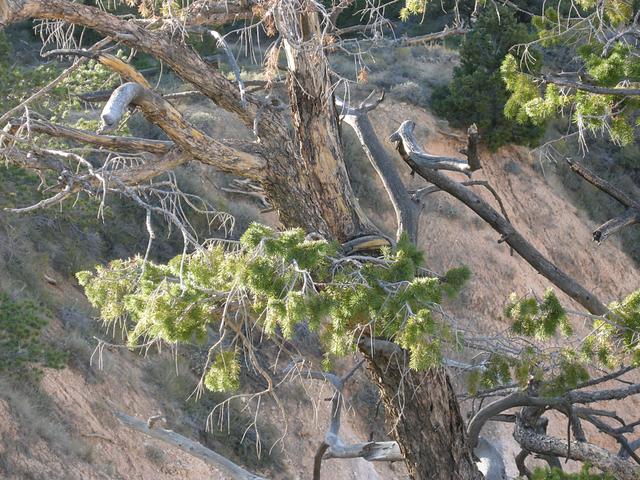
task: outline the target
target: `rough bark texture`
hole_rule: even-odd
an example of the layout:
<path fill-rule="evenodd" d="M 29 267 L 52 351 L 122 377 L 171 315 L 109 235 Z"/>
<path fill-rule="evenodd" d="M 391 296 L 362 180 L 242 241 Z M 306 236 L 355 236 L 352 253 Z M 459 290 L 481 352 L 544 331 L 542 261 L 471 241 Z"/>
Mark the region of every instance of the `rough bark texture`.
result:
<path fill-rule="evenodd" d="M 335 107 L 327 59 L 323 49 L 321 31 L 317 12 L 311 11 L 299 19 L 299 25 L 285 25 L 292 20 L 288 12 L 281 12 L 278 21 L 281 31 L 290 32 L 290 36 L 284 40 L 289 72 L 287 80 L 296 148 L 294 177 L 289 180 L 288 184 L 304 193 L 295 197 L 302 207 L 300 210 L 322 219 L 328 225 L 322 230 L 328 230 L 341 241 L 367 233 L 375 232 L 374 228 L 361 210 L 351 188 L 344 161 L 337 115 Z M 279 175 L 278 182 L 282 182 L 283 177 Z"/>
<path fill-rule="evenodd" d="M 115 128 L 120 121 L 130 104 L 138 106 L 149 121 L 157 125 L 182 149 L 203 163 L 212 165 L 223 171 L 257 179 L 263 177 L 266 164 L 264 158 L 243 151 L 237 150 L 205 134 L 186 121 L 179 111 L 172 105 L 158 94 L 135 83 L 126 83 L 115 90 L 103 110 L 101 116 L 103 125 L 109 129 Z M 212 155 L 211 150 L 215 150 L 216 155 Z"/>
<path fill-rule="evenodd" d="M 514 434 L 515 439 L 523 449 L 532 452 L 560 457 L 570 458 L 582 462 L 587 462 L 596 466 L 607 473 L 614 474 L 616 479 L 625 480 L 637 480 L 640 476 L 640 467 L 627 460 L 621 458 L 602 448 L 587 442 L 572 441 L 569 445 L 566 441 L 538 433 L 531 428 L 525 428 L 521 422 L 517 422 Z"/>
<path fill-rule="evenodd" d="M 192 84 L 206 96 L 223 108 L 238 115 L 245 125 L 252 129 L 256 118 L 258 137 L 262 146 L 269 152 L 269 161 L 261 181 L 271 202 L 279 210 L 281 221 L 288 226 L 298 226 L 341 241 L 375 230 L 359 207 L 348 180 L 340 146 L 336 114 L 332 99 L 325 55 L 322 50 L 308 51 L 305 44 L 302 51 L 294 51 L 301 47 L 295 44 L 290 69 L 296 80 L 289 83 L 295 135 L 293 140 L 285 119 L 279 111 L 248 94 L 243 102 L 238 88 L 216 69 L 207 64 L 195 51 L 179 43 L 168 31 L 149 31 L 142 26 L 119 18 L 95 8 L 63 0 L 0 0 L 0 21 L 7 23 L 28 18 L 63 20 L 90 28 L 149 54 L 161 60 L 179 76 Z M 316 14 L 310 13 L 299 20 L 306 35 L 312 34 L 317 23 Z M 200 141 L 199 135 L 191 135 L 187 142 L 192 146 Z M 294 32 L 300 26 L 292 26 Z"/>
<path fill-rule="evenodd" d="M 393 429 L 393 435 L 400 447 L 410 476 L 413 480 L 435 479 L 442 480 L 478 480 L 484 478 L 477 467 L 470 447 L 466 439 L 465 427 L 458 405 L 455 393 L 445 370 L 440 368 L 418 373 L 408 370 L 404 357 L 409 354 L 399 349 L 390 353 L 362 344 L 360 350 L 367 359 L 367 367 L 370 379 L 379 387 L 387 418 Z"/>
<path fill-rule="evenodd" d="M 378 233 L 360 209 L 347 177 L 326 57 L 320 40 L 318 19 L 312 2 L 299 4 L 294 16 L 288 12 L 280 17 L 281 27 L 289 64 L 288 88 L 291 106 L 293 133 L 289 130 L 287 121 L 278 110 L 248 94 L 244 103 L 237 87 L 185 45 L 180 44 L 170 33 L 162 30 L 149 31 L 137 23 L 124 20 L 92 7 L 64 0 L 0 0 L 0 21 L 7 22 L 31 17 L 63 20 L 89 28 L 155 57 L 221 107 L 236 114 L 246 126 L 255 131 L 265 155 L 262 160 L 254 156 L 243 158 L 241 164 L 232 163 L 242 156 L 229 145 L 208 137 L 188 124 L 172 106 L 158 95 L 140 86 L 132 99 L 150 121 L 160 126 L 181 150 L 201 161 L 229 171 L 247 168 L 243 173 L 250 177 L 262 168 L 264 172 L 259 178 L 271 202 L 279 211 L 282 222 L 288 227 L 299 226 L 342 242 L 368 232 Z M 406 459 L 411 476 L 416 480 L 429 478 L 446 479 L 480 479 L 471 451 L 465 440 L 465 432 L 454 392 L 443 369 L 418 374 L 408 373 L 406 363 L 387 365 L 392 358 L 377 351 L 367 354 L 372 379 L 379 386 L 389 417 L 395 425 L 395 435 Z M 281 2 L 286 8 L 290 2 Z"/>

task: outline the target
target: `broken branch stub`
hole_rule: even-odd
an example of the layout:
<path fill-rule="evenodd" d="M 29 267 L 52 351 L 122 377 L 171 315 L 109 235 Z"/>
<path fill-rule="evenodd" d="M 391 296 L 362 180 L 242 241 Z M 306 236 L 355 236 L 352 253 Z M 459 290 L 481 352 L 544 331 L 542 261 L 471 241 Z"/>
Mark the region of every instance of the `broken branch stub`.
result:
<path fill-rule="evenodd" d="M 503 240 L 537 271 L 544 276 L 571 298 L 580 304 L 591 313 L 595 315 L 604 315 L 608 310 L 605 305 L 598 299 L 596 295 L 585 288 L 548 259 L 517 231 L 514 226 L 483 199 L 470 189 L 435 169 L 430 167 L 428 162 L 420 162 L 425 154 L 422 148 L 418 143 L 413 133 L 415 122 L 405 121 L 391 137 L 390 141 L 394 142 L 401 157 L 413 170 L 426 180 L 455 197 L 476 213 L 499 234 Z"/>

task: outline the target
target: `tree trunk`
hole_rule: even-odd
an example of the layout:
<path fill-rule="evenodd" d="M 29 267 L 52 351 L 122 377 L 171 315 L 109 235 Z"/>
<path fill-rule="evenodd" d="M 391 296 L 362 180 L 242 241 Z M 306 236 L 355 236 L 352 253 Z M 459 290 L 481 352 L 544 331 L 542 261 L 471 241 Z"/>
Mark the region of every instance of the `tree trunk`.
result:
<path fill-rule="evenodd" d="M 284 38 L 283 42 L 289 70 L 287 81 L 295 143 L 295 156 L 291 158 L 288 165 L 279 165 L 282 170 L 274 182 L 286 186 L 287 192 L 283 203 L 293 203 L 289 209 L 280 209 L 283 222 L 288 225 L 301 225 L 324 234 L 343 242 L 347 240 L 376 230 L 360 208 L 349 181 L 342 151 L 341 138 L 327 59 L 322 42 L 322 35 L 316 7 L 302 0 L 296 10 L 309 12 L 299 16 L 292 16 L 287 5 L 278 6 L 276 18 L 279 30 Z"/>
<path fill-rule="evenodd" d="M 265 161 L 260 181 L 286 227 L 298 226 L 341 242 L 377 230 L 360 209 L 347 176 L 327 59 L 324 51 L 315 3 L 302 0 L 304 10 L 299 3 L 295 16 L 286 11 L 274 14 L 283 40 L 289 66 L 288 86 L 292 117 L 293 135 L 289 132 L 286 119 L 275 109 L 247 95 L 247 105 L 243 105 L 235 86 L 217 71 L 211 68 L 191 49 L 181 45 L 164 30 L 152 31 L 95 8 L 66 0 L 0 0 L 0 26 L 29 17 L 62 20 L 92 29 L 160 59 L 179 76 L 223 108 L 238 115 L 247 127 L 255 129 Z M 464 428 L 453 389 L 444 370 L 438 369 L 423 373 L 408 372 L 407 364 L 377 351 L 373 354 L 366 353 L 372 380 L 380 389 L 388 417 L 394 424 L 394 434 L 404 454 L 410 475 L 415 480 L 430 478 L 467 480 L 482 478 L 475 465 L 470 449 L 465 440 Z M 288 8 L 290 2 L 280 2 L 278 8 Z M 217 147 L 212 141 L 211 156 L 216 155 Z M 195 141 L 193 148 L 205 153 Z"/>
<path fill-rule="evenodd" d="M 483 478 L 476 465 L 470 446 L 467 441 L 464 422 L 460 412 L 455 393 L 446 371 L 442 368 L 435 368 L 425 372 L 416 372 L 408 370 L 408 352 L 398 348 L 391 352 L 363 344 L 359 348 L 367 360 L 367 367 L 369 378 L 380 390 L 388 422 L 404 456 L 409 475 L 414 480 L 436 479 L 441 480 L 478 480 Z"/>

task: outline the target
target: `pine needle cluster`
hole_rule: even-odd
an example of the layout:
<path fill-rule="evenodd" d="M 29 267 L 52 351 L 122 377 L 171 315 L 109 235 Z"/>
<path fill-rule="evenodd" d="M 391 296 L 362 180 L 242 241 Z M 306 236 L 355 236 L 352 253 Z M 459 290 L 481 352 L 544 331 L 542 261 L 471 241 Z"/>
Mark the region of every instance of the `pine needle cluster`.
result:
<path fill-rule="evenodd" d="M 109 325 L 125 319 L 128 342 L 132 347 L 151 340 L 162 340 L 169 343 L 199 341 L 206 342 L 209 327 L 219 327 L 222 322 L 240 338 L 250 316 L 252 328 L 259 327 L 265 334 L 292 339 L 300 322 L 305 322 L 311 330 L 317 332 L 328 357 L 344 355 L 353 351 L 362 335 L 393 340 L 410 352 L 410 367 L 418 370 L 440 365 L 443 346 L 451 337 L 448 327 L 433 315 L 432 310 L 441 300 L 443 295 L 454 295 L 471 275 L 466 267 L 452 270 L 442 280 L 424 274 L 422 254 L 405 238 L 376 258 L 343 256 L 336 244 L 323 240 L 309 239 L 300 228 L 279 232 L 254 222 L 238 242 L 215 242 L 194 253 L 177 256 L 166 264 L 157 264 L 138 257 L 114 261 L 93 271 L 78 272 L 77 276 L 92 304 L 99 310 L 102 320 Z M 214 391 L 234 390 L 239 386 L 239 345 L 221 345 L 205 377 L 205 386 Z"/>

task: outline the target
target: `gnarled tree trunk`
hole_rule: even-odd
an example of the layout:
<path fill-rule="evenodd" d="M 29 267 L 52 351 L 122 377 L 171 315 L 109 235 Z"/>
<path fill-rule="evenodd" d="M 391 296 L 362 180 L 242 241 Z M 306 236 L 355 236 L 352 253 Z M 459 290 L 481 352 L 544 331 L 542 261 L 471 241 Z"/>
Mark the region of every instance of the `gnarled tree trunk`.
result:
<path fill-rule="evenodd" d="M 394 345 L 390 349 L 383 346 L 375 346 L 381 342 L 365 343 L 360 344 L 360 350 L 366 358 L 369 377 L 380 390 L 388 422 L 405 458 L 405 464 L 412 479 L 417 480 L 435 479 L 440 480 L 476 480 L 484 478 L 477 468 L 470 446 L 467 441 L 465 425 L 460 412 L 454 389 L 444 368 L 434 368 L 424 372 L 413 372 L 408 369 L 408 353 Z"/>
<path fill-rule="evenodd" d="M 139 24 L 127 21 L 93 7 L 64 0 L 0 0 L 0 26 L 28 18 L 62 20 L 93 29 L 126 45 L 143 51 L 162 61 L 178 75 L 223 108 L 236 114 L 259 137 L 250 152 L 234 151 L 232 147 L 198 134 L 168 106 L 141 87 L 134 97 L 148 118 L 159 125 L 170 111 L 175 118 L 162 128 L 175 144 L 194 158 L 222 169 L 259 180 L 286 227 L 298 226 L 342 242 L 376 230 L 360 209 L 347 176 L 327 60 L 314 4 L 294 1 L 302 15 L 283 15 L 276 19 L 280 27 L 289 66 L 288 86 L 293 131 L 291 135 L 286 119 L 279 110 L 250 95 L 243 101 L 233 83 L 206 63 L 190 48 L 177 42 L 168 30 L 149 31 Z M 454 393 L 444 370 L 439 369 L 420 374 L 410 373 L 400 364 L 386 365 L 392 358 L 375 350 L 366 354 L 372 379 L 379 387 L 390 421 L 396 424 L 393 432 L 407 460 L 407 466 L 412 478 L 472 479 L 481 478 L 465 440 L 464 429 Z M 418 385 L 420 389 L 415 392 L 409 388 Z"/>

